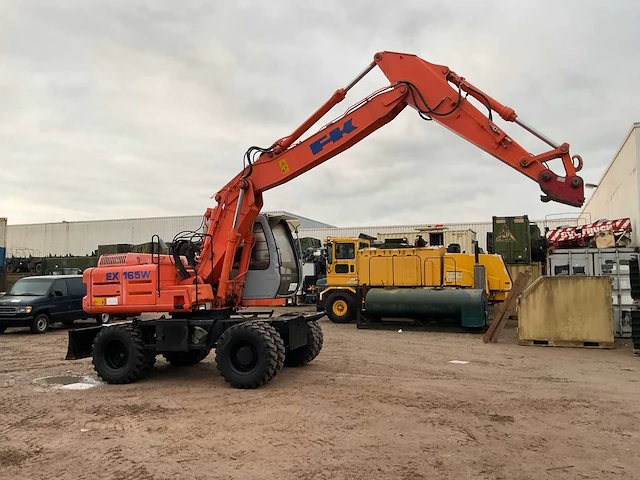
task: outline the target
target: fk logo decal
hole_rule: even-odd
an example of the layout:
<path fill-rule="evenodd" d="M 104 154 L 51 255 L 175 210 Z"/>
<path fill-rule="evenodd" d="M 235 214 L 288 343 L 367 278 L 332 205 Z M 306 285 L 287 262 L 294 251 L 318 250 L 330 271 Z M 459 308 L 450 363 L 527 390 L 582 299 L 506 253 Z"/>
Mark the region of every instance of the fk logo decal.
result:
<path fill-rule="evenodd" d="M 342 128 L 338 127 L 331 130 L 328 135 L 324 135 L 317 140 L 310 144 L 311 151 L 314 155 L 320 153 L 323 149 L 325 145 L 338 141 L 342 139 L 343 135 L 348 134 L 352 132 L 358 128 L 352 124 L 352 119 L 348 119 L 343 123 Z"/>

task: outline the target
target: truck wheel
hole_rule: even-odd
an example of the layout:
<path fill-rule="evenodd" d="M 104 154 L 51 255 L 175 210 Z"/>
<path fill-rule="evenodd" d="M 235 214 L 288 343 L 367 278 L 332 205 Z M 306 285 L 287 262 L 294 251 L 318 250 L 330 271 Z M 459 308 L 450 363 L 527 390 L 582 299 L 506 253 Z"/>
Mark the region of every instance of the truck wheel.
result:
<path fill-rule="evenodd" d="M 145 351 L 141 332 L 139 328 L 131 324 L 123 324 L 102 328 L 95 338 L 92 349 L 92 362 L 99 377 L 104 381 L 110 384 L 122 384 L 131 383 L 145 376 L 152 369 L 155 362 L 155 354 Z"/>
<path fill-rule="evenodd" d="M 8 274 L 9 273 L 15 273 L 17 269 L 15 264 L 13 263 L 7 263 L 5 267 Z"/>
<path fill-rule="evenodd" d="M 96 323 L 99 325 L 105 324 L 109 322 L 111 318 L 110 314 L 108 313 L 101 313 L 96 316 Z"/>
<path fill-rule="evenodd" d="M 355 318 L 355 297 L 350 291 L 336 291 L 329 294 L 325 304 L 325 311 L 330 320 L 335 323 L 345 324 L 352 322 Z"/>
<path fill-rule="evenodd" d="M 194 365 L 205 359 L 209 355 L 209 350 L 192 350 L 184 352 L 170 352 L 162 353 L 167 362 L 169 362 L 172 366 L 177 367 L 189 366 Z"/>
<path fill-rule="evenodd" d="M 49 317 L 45 314 L 39 314 L 31 321 L 30 328 L 31 332 L 35 334 L 40 334 L 44 333 L 48 330 L 50 326 L 50 322 Z"/>
<path fill-rule="evenodd" d="M 283 340 L 273 326 L 265 322 L 259 321 L 248 321 L 230 327 L 219 337 L 216 348 L 216 361 L 218 371 L 229 384 L 238 388 L 256 388 L 273 379 L 284 363 L 285 352 Z"/>
<path fill-rule="evenodd" d="M 307 321 L 308 328 L 307 345 L 290 351 L 286 353 L 285 362 L 285 366 L 290 367 L 299 367 L 307 364 L 317 357 L 323 346 L 323 333 L 321 328 L 317 321 Z"/>

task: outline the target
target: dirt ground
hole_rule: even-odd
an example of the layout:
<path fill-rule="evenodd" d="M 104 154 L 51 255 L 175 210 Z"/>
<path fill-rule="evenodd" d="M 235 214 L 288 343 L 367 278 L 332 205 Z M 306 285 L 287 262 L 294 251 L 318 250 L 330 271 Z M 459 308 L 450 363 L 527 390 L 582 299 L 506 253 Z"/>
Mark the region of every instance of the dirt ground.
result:
<path fill-rule="evenodd" d="M 32 335 L 25 330 L 11 329 L 0 337 L 0 479 L 236 479 L 577 479 L 640 478 L 640 360 L 624 342 L 615 350 L 576 349 L 517 345 L 514 327 L 508 328 L 498 344 L 484 344 L 476 334 L 358 330 L 354 325 L 334 325 L 325 318 L 321 319 L 325 340 L 323 350 L 314 362 L 299 369 L 284 369 L 273 382 L 255 391 L 230 388 L 217 373 L 213 354 L 198 365 L 181 369 L 170 367 L 160 356 L 152 376 L 133 384 L 121 386 L 100 385 L 82 391 L 33 383 L 36 377 L 92 373 L 91 360 L 65 361 L 67 332 L 62 326 L 42 335 Z M 458 365 L 450 360 L 469 361 Z"/>

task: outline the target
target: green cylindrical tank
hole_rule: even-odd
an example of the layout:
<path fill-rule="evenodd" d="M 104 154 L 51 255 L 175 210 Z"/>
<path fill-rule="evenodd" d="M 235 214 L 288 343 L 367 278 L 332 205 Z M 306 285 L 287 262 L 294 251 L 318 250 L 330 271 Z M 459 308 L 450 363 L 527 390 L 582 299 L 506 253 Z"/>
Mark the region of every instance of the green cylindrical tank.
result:
<path fill-rule="evenodd" d="M 365 309 L 367 316 L 383 318 L 412 318 L 447 323 L 456 323 L 461 326 L 471 328 L 487 326 L 487 299 L 486 292 L 482 289 L 425 289 L 403 288 L 374 288 L 367 292 L 365 298 Z"/>

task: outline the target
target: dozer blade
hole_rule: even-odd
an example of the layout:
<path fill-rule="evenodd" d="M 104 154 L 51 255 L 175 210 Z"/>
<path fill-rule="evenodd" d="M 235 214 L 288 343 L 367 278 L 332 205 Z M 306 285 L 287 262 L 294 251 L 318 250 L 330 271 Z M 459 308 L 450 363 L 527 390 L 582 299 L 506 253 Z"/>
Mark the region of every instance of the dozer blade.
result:
<path fill-rule="evenodd" d="M 99 332 L 102 326 L 94 326 L 68 330 L 69 338 L 67 354 L 65 360 L 73 360 L 90 357 L 92 353 L 92 347 L 94 339 Z"/>

